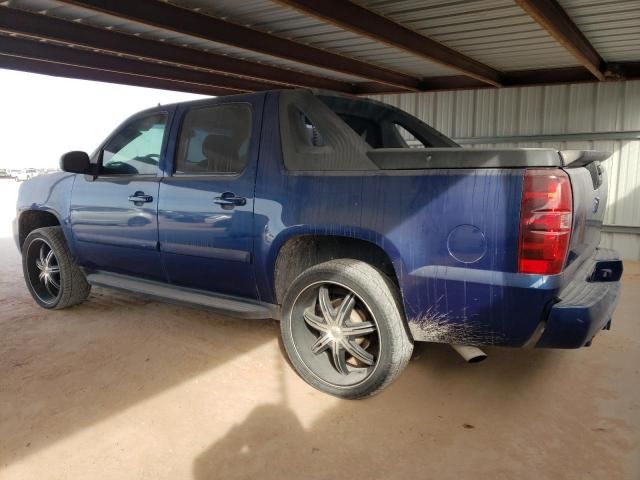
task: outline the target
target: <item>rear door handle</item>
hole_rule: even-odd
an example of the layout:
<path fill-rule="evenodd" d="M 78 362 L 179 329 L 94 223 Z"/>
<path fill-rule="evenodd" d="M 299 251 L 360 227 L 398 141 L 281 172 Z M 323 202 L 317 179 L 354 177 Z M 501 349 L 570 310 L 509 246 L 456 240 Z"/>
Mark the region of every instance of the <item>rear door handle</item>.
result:
<path fill-rule="evenodd" d="M 247 202 L 246 198 L 242 197 L 237 197 L 234 193 L 230 192 L 224 192 L 221 196 L 214 199 L 214 203 L 221 205 L 225 209 L 231 209 L 237 206 L 244 206 Z"/>
<path fill-rule="evenodd" d="M 135 195 L 130 195 L 128 198 L 129 201 L 137 204 L 140 203 L 149 203 L 153 201 L 153 197 L 149 195 L 144 194 L 144 192 L 140 191 L 138 191 L 133 194 Z"/>

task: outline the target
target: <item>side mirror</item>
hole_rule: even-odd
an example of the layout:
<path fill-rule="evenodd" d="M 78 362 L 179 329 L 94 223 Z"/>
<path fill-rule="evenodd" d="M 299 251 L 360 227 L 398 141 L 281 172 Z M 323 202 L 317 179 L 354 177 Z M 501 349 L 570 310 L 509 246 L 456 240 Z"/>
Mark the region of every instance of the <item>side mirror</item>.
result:
<path fill-rule="evenodd" d="M 90 166 L 90 158 L 86 152 L 78 151 L 71 151 L 62 155 L 60 159 L 60 170 L 71 173 L 77 173 L 84 174 L 89 172 Z"/>

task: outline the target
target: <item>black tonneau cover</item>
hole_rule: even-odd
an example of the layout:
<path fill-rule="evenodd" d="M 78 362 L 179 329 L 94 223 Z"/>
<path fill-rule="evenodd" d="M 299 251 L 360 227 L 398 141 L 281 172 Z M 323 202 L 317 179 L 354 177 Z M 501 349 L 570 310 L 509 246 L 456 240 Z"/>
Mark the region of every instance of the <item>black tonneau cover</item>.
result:
<path fill-rule="evenodd" d="M 397 149 L 377 149 L 368 151 L 367 156 L 382 170 L 407 169 L 462 169 L 485 168 L 520 168 L 543 167 L 566 167 L 571 168 L 584 166 L 592 162 L 605 160 L 612 154 L 608 152 L 572 150 L 557 151 L 553 149 L 537 148 L 502 149 L 439 148 L 413 148 Z"/>

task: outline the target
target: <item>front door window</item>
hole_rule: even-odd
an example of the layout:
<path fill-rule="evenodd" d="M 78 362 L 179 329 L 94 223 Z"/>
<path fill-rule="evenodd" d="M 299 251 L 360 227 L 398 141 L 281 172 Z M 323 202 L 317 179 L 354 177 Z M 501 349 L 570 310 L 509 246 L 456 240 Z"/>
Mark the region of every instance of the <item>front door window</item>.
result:
<path fill-rule="evenodd" d="M 110 139 L 103 149 L 102 158 L 101 174 L 112 175 L 157 175 L 167 118 L 167 113 L 161 112 L 135 119 L 125 126 Z"/>

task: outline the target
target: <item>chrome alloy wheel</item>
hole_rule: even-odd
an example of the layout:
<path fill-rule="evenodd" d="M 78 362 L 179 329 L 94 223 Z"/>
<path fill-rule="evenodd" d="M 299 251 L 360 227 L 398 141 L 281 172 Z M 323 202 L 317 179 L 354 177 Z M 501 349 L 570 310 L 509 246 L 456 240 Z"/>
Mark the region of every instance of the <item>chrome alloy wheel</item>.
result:
<path fill-rule="evenodd" d="M 331 282 L 322 282 L 310 286 L 301 293 L 296 300 L 292 313 L 296 319 L 304 320 L 292 322 L 292 336 L 299 357 L 313 374 L 324 382 L 337 387 L 344 387 L 356 385 L 367 379 L 376 369 L 380 352 L 380 343 L 377 323 L 370 309 L 357 294 L 345 286 Z"/>
<path fill-rule="evenodd" d="M 29 247 L 27 253 L 28 279 L 33 290 L 41 301 L 48 304 L 54 303 L 60 294 L 61 290 L 60 268 L 57 257 L 49 244 L 41 238 L 33 240 Z"/>

